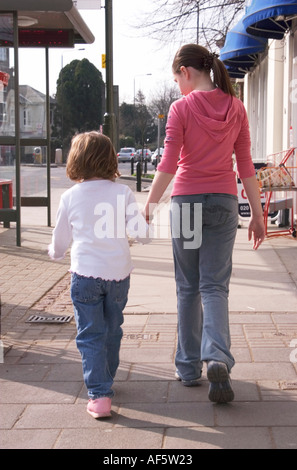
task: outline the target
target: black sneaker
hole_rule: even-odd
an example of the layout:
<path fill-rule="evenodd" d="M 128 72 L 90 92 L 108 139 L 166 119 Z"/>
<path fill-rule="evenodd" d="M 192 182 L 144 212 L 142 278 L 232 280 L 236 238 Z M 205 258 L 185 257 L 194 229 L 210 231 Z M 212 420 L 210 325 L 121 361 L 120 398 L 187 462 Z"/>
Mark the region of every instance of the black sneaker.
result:
<path fill-rule="evenodd" d="M 208 396 L 210 401 L 218 403 L 226 403 L 231 402 L 234 398 L 234 393 L 232 389 L 231 382 L 229 375 L 228 369 L 226 364 L 222 362 L 213 361 L 209 361 L 207 368 L 207 376 L 210 383 Z"/>

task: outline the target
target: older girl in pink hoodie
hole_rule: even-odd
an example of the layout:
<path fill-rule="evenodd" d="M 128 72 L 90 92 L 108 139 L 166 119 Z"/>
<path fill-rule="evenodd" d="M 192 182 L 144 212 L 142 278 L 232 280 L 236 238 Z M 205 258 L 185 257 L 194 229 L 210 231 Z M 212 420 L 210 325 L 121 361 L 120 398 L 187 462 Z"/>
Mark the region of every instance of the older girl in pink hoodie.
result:
<path fill-rule="evenodd" d="M 250 151 L 250 137 L 248 119 L 242 102 L 237 99 L 223 63 L 206 49 L 196 44 L 189 44 L 180 48 L 173 61 L 173 73 L 183 97 L 172 104 L 168 117 L 164 152 L 145 206 L 145 213 L 148 221 L 152 215 L 152 208 L 160 199 L 171 180 L 175 175 L 171 203 L 171 228 L 177 292 L 178 324 L 178 342 L 176 356 L 176 376 L 186 386 L 197 385 L 201 373 L 203 360 L 207 362 L 207 375 L 210 383 L 209 399 L 214 402 L 230 402 L 234 397 L 229 374 L 235 362 L 230 350 L 230 340 L 228 310 L 228 296 L 232 265 L 232 254 L 238 223 L 238 208 L 236 175 L 233 169 L 233 153 L 235 153 L 238 173 L 246 192 L 251 208 L 251 216 L 247 238 L 253 238 L 253 247 L 257 250 L 265 235 L 260 195 Z"/>

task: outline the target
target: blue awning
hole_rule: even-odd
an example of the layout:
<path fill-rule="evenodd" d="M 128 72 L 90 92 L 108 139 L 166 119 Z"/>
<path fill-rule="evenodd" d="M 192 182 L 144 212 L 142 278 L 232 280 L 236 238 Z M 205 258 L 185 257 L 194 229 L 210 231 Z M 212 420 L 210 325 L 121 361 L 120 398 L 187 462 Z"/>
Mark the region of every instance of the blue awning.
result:
<path fill-rule="evenodd" d="M 226 66 L 232 67 L 239 70 L 244 73 L 248 72 L 251 67 L 253 67 L 258 57 L 258 54 L 265 51 L 268 40 L 263 38 L 253 36 L 247 33 L 243 24 L 244 17 L 227 33 L 224 46 L 220 52 L 220 60 L 222 60 Z"/>
<path fill-rule="evenodd" d="M 234 78 L 243 79 L 245 75 L 247 72 L 247 70 L 242 70 L 239 68 L 226 65 L 225 67 L 226 67 L 228 74 L 230 78 Z"/>
<path fill-rule="evenodd" d="M 243 20 L 244 28 L 245 26 L 247 32 L 250 34 L 267 38 L 282 39 L 285 33 L 291 27 L 292 17 L 296 17 L 297 13 L 297 0 L 253 0 L 252 1 Z"/>

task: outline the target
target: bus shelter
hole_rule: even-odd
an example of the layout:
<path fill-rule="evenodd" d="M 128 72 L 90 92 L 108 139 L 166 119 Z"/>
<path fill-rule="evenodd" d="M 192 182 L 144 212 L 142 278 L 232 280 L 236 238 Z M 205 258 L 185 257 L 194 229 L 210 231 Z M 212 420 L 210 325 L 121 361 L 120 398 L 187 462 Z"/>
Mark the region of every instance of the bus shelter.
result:
<path fill-rule="evenodd" d="M 0 222 L 3 222 L 5 227 L 9 227 L 11 222 L 16 222 L 16 245 L 21 247 L 21 206 L 28 206 L 33 207 L 42 206 L 47 207 L 47 224 L 51 226 L 50 169 L 51 152 L 50 135 L 49 54 L 49 48 L 73 48 L 75 44 L 89 44 L 94 41 L 94 37 L 71 0 L 1 0 L 0 7 Z M 32 67 L 32 74 L 44 69 L 46 88 L 45 99 L 41 100 L 38 91 L 19 84 L 19 52 L 21 48 L 44 48 L 44 64 L 39 63 Z M 26 179 L 22 177 L 26 170 Z M 38 166 L 40 171 L 35 171 Z"/>

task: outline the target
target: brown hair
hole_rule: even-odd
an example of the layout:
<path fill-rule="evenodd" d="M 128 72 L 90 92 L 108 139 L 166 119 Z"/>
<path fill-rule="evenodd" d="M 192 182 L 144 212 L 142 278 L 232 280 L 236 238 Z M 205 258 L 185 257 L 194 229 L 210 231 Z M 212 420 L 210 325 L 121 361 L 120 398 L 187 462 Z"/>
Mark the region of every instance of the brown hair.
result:
<path fill-rule="evenodd" d="M 207 49 L 202 46 L 195 44 L 186 44 L 177 51 L 172 66 L 173 73 L 179 74 L 181 66 L 188 67 L 192 67 L 200 71 L 204 71 L 210 74 L 211 68 L 213 71 L 213 82 L 215 86 L 219 88 L 224 92 L 233 96 L 235 96 L 235 92 L 233 88 L 227 71 L 223 63 L 219 60 L 217 55 L 209 52 Z"/>
<path fill-rule="evenodd" d="M 75 135 L 72 139 L 71 146 L 67 159 L 66 172 L 67 175 L 71 180 L 76 181 L 89 179 L 95 177 L 105 179 L 113 180 L 120 175 L 118 168 L 118 162 L 116 153 L 110 139 L 106 136 L 96 131 L 92 131 Z"/>

